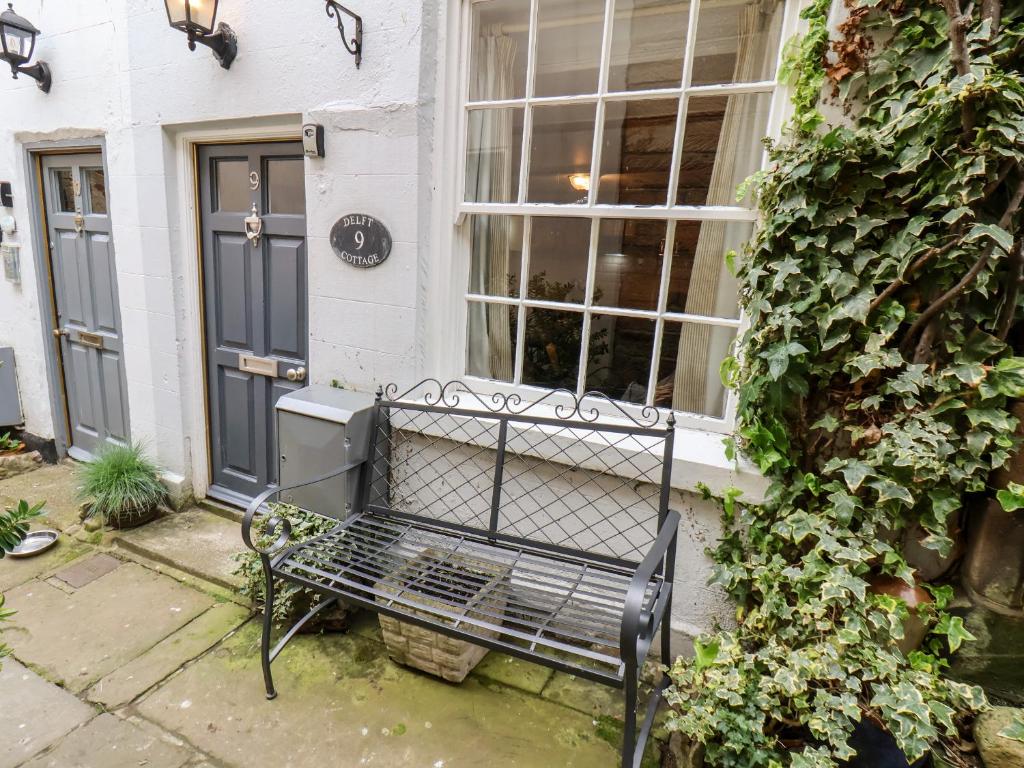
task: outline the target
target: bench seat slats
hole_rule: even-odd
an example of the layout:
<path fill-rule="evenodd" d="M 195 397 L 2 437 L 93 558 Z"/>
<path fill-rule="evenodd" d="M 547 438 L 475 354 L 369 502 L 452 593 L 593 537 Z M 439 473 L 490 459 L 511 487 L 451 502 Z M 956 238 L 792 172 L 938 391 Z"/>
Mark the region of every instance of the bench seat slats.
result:
<path fill-rule="evenodd" d="M 488 540 L 485 533 L 476 536 L 372 513 L 357 513 L 326 534 L 289 549 L 274 561 L 274 572 L 287 579 L 403 612 L 411 611 L 469 636 L 499 630 L 507 641 L 522 648 L 523 654 L 561 661 L 602 678 L 622 680 L 623 668 L 619 651 L 621 619 L 632 572 L 581 556 L 576 559 Z M 658 601 L 666 598 L 663 579 L 657 575 L 648 584 L 644 599 L 644 609 L 655 613 Z M 455 572 L 445 567 L 452 557 L 478 568 L 478 573 Z M 388 576 L 402 572 L 402 584 L 387 584 Z M 485 575 L 496 573 L 508 575 L 491 581 Z"/>

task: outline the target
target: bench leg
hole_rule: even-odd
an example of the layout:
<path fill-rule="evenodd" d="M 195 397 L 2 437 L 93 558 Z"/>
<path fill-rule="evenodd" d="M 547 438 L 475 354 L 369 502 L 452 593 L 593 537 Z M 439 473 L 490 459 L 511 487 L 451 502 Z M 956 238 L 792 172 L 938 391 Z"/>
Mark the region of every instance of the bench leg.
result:
<path fill-rule="evenodd" d="M 277 694 L 273 682 L 271 670 L 271 636 L 273 625 L 273 607 L 275 591 L 273 576 L 269 560 L 266 556 L 262 556 L 265 579 L 265 595 L 264 620 L 261 647 L 261 656 L 262 668 L 266 689 L 266 698 L 270 700 L 276 698 Z"/>
<path fill-rule="evenodd" d="M 638 670 L 631 670 L 627 668 L 624 681 L 625 703 L 624 729 L 622 751 L 622 759 L 621 764 L 622 768 L 635 768 L 637 710 L 638 702 Z"/>

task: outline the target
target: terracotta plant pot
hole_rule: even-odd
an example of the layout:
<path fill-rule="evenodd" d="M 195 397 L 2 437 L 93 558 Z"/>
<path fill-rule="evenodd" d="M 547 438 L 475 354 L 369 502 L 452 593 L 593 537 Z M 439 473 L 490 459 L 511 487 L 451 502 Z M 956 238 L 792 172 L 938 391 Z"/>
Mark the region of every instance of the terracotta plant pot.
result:
<path fill-rule="evenodd" d="M 876 594 L 883 594 L 902 600 L 907 606 L 910 614 L 904 622 L 904 637 L 897 644 L 901 652 L 906 655 L 920 647 L 927 633 L 927 628 L 922 620 L 916 615 L 918 606 L 933 602 L 932 596 L 924 589 L 919 586 L 910 587 L 904 580 L 894 577 L 882 575 L 877 575 L 870 580 L 870 591 Z"/>

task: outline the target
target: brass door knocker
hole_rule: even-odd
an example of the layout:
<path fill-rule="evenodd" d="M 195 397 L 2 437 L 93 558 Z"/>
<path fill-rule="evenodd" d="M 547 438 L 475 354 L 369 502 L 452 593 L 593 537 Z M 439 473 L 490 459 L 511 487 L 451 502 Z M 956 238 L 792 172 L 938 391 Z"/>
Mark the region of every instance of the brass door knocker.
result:
<path fill-rule="evenodd" d="M 244 219 L 245 234 L 254 248 L 258 247 L 261 239 L 263 223 L 254 202 L 250 215 Z"/>

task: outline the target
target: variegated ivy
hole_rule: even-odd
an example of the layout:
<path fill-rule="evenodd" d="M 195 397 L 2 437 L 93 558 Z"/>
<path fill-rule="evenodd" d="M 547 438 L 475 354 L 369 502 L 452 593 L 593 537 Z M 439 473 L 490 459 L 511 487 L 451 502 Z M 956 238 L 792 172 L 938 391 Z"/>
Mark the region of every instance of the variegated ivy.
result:
<path fill-rule="evenodd" d="M 985 705 L 981 691 L 945 678 L 948 654 L 972 639 L 959 620 L 944 611 L 952 588 L 931 584 L 935 605 L 923 615 L 932 630 L 923 649 L 904 657 L 896 647 L 907 611 L 903 602 L 868 591 L 873 574 L 895 575 L 913 584 L 915 574 L 904 558 L 902 543 L 915 528 L 925 531 L 925 545 L 948 553 L 950 520 L 963 514 L 968 494 L 992 494 L 987 478 L 1016 448 L 1011 400 L 1024 395 L 1021 226 L 1024 183 L 1024 0 L 1003 4 L 998 0 L 848 0 L 849 17 L 828 39 L 828 1 L 820 0 L 807 13 L 811 32 L 792 50 L 797 112 L 786 144 L 772 149 L 773 165 L 756 183 L 764 221 L 740 265 L 743 304 L 751 322 L 737 358 L 723 366 L 723 376 L 739 390 L 739 444 L 773 482 L 763 506 L 743 506 L 725 499 L 726 536 L 716 552 L 716 581 L 738 602 L 738 628 L 701 639 L 695 658 L 674 665 L 670 726 L 705 744 L 708 765 L 723 768 L 824 768 L 850 756 L 849 734 L 862 717 L 888 729 L 911 759 L 955 736 L 970 714 Z M 817 109 L 821 84 L 834 86 L 831 98 L 844 113 L 843 125 L 829 126 Z M 1004 505 L 1024 504 L 1024 487 L 1003 492 Z"/>

